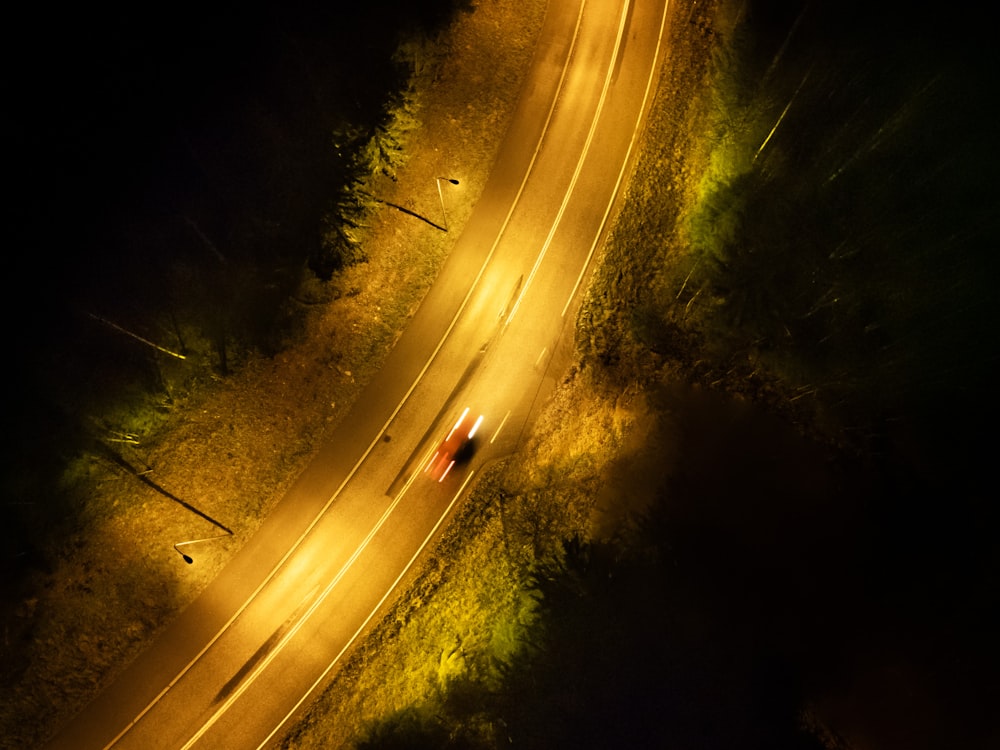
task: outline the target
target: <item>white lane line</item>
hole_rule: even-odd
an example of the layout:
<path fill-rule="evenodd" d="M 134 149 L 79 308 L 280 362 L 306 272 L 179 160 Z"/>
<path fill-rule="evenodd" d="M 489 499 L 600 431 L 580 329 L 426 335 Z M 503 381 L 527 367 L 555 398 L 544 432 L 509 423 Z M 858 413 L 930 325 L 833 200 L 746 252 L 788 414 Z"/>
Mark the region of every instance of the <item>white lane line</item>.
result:
<path fill-rule="evenodd" d="M 287 721 L 296 713 L 318 686 L 324 682 L 329 674 L 365 629 L 369 623 L 401 581 L 430 541 L 437 533 L 441 524 L 446 519 L 472 479 L 475 472 L 471 470 L 464 482 L 454 495 L 448 506 L 395 580 L 367 617 L 324 671 L 314 682 L 302 697 L 281 720 L 260 744 L 257 750 L 265 748 Z"/>
<path fill-rule="evenodd" d="M 657 77 L 656 73 L 661 63 L 661 51 L 663 44 L 663 36 L 669 4 L 669 0 L 664 5 L 653 64 L 650 68 L 639 117 L 633 130 L 632 137 L 614 188 L 602 219 L 599 230 L 595 236 L 586 259 L 582 265 L 575 284 L 562 310 L 561 317 L 565 317 L 567 311 L 576 295 L 595 252 L 623 181 L 634 148 L 637 142 L 640 130 L 639 125 L 642 120 L 651 96 L 653 84 Z"/>
<path fill-rule="evenodd" d="M 522 181 L 487 256 L 454 317 L 423 368 L 368 447 L 327 502 L 300 536 L 244 602 L 221 628 L 191 660 L 102 750 L 110 750 L 183 678 L 204 655 L 228 630 L 283 567 L 324 515 L 369 455 L 418 385 L 450 334 L 479 284 L 509 224 L 535 166 L 562 90 L 573 51 L 577 43 L 585 2 L 580 5 L 570 49 L 537 144 Z"/>
<path fill-rule="evenodd" d="M 614 75 L 616 64 L 622 48 L 622 42 L 631 1 L 627 0 L 623 4 L 612 56 L 605 77 L 600 97 L 593 116 L 584 146 L 577 161 L 569 186 L 564 196 L 556 217 L 529 273 L 507 320 L 508 325 L 513 318 L 548 250 L 574 192 L 585 161 L 589 153 Z"/>
<path fill-rule="evenodd" d="M 182 746 L 181 750 L 189 750 L 228 710 L 256 680 L 312 616 L 368 546 L 377 533 L 390 517 L 414 479 L 413 475 L 353 553 L 308 609 L 286 633 L 268 654 L 231 694 L 227 699 L 190 739 Z M 434 528 L 440 524 L 440 519 Z M 454 499 L 449 507 L 454 504 Z M 426 539 L 421 548 L 426 544 Z"/>
<path fill-rule="evenodd" d="M 508 410 L 500 424 L 497 429 L 493 434 L 489 442 L 491 444 L 493 444 L 499 435 L 506 423 L 511 414 L 511 410 Z"/>

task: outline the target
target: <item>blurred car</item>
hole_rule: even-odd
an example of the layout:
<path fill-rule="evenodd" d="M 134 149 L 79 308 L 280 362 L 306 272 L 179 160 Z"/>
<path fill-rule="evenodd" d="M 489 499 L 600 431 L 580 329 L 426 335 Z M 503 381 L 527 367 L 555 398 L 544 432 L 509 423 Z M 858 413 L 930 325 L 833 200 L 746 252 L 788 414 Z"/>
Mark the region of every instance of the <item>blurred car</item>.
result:
<path fill-rule="evenodd" d="M 470 457 L 474 447 L 473 440 L 483 420 L 482 414 L 473 421 L 470 408 L 466 407 L 448 434 L 442 441 L 426 465 L 424 472 L 438 482 L 442 482 L 457 464 L 465 463 Z"/>

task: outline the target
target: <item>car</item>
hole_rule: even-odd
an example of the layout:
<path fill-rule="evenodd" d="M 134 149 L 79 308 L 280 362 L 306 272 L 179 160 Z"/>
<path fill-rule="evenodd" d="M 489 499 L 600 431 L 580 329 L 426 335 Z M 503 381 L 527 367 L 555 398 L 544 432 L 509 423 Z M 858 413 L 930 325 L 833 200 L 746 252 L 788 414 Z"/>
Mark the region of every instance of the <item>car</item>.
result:
<path fill-rule="evenodd" d="M 437 482 L 443 482 L 456 465 L 467 462 L 474 448 L 474 438 L 484 419 L 483 414 L 473 420 L 471 416 L 471 409 L 467 406 L 447 435 L 441 442 L 426 464 L 424 472 Z"/>

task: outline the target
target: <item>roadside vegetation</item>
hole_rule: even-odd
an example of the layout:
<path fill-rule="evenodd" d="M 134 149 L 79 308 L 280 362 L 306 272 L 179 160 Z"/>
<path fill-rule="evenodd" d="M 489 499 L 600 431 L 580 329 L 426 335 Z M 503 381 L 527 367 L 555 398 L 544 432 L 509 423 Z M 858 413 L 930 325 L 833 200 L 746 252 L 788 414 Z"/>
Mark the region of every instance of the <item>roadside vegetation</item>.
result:
<path fill-rule="evenodd" d="M 18 399 L 6 403 L 10 436 L 3 475 L 3 630 L 0 695 L 0 747 L 33 748 L 83 705 L 196 596 L 256 528 L 349 408 L 414 312 L 455 238 L 417 217 L 440 222 L 435 176 L 445 174 L 462 180 L 446 197 L 449 221 L 462 225 L 483 187 L 532 51 L 542 7 L 499 2 L 474 15 L 466 3 L 446 2 L 440 14 L 413 27 L 417 7 L 393 16 L 402 28 L 371 39 L 365 53 L 385 60 L 351 57 L 351 66 L 371 63 L 383 78 L 332 76 L 330 89 L 306 84 L 331 58 L 311 47 L 322 25 L 288 35 L 299 63 L 282 94 L 284 128 L 296 126 L 295 112 L 323 131 L 303 158 L 320 160 L 344 180 L 313 184 L 314 172 L 292 169 L 301 152 L 282 152 L 287 172 L 266 178 L 271 190 L 316 188 L 312 214 L 271 224 L 263 220 L 284 202 L 245 205 L 236 194 L 221 232 L 212 205 L 193 187 L 189 217 L 159 216 L 160 225 L 146 224 L 141 256 L 150 262 L 130 276 L 110 263 L 77 274 L 77 290 L 63 290 L 54 279 L 52 304 L 16 332 L 46 337 L 42 350 L 23 341 Z M 211 174 L 249 179 L 255 172 L 254 160 L 212 153 Z M 172 545 L 206 537 L 212 540 L 181 548 L 196 561 L 187 566 Z M 327 248 L 328 274 L 304 248 Z M 260 146 L 261 131 L 252 129 L 238 140 Z M 328 236 L 334 224 L 350 229 L 350 237 Z M 222 305 L 221 289 L 231 290 L 235 307 Z M 318 113 L 298 96 L 330 106 Z M 216 287 L 218 273 L 232 286 Z M 494 48 L 488 56 L 463 53 Z M 351 106 L 334 106 L 345 95 Z"/>
<path fill-rule="evenodd" d="M 638 162 L 577 320 L 577 359 L 520 452 L 484 477 L 428 566 L 285 741 L 284 747 L 679 747 L 882 748 L 987 747 L 991 730 L 987 687 L 995 664 L 988 587 L 998 563 L 984 528 L 983 450 L 975 434 L 951 427 L 955 407 L 993 416 L 984 389 L 997 357 L 995 274 L 996 204 L 985 102 L 975 91 L 986 68 L 975 46 L 960 54 L 946 24 L 936 37 L 917 13 L 893 18 L 799 4 L 720 2 L 675 10 L 663 76 Z"/>
<path fill-rule="evenodd" d="M 997 558 L 987 537 L 976 418 L 987 425 L 993 411 L 981 398 L 998 353 L 992 283 L 997 214 L 985 98 L 973 89 L 988 61 L 935 42 L 919 15 L 887 28 L 876 15 L 816 6 L 714 0 L 673 8 L 663 75 L 633 172 L 579 311 L 572 364 L 517 454 L 488 469 L 437 545 L 372 632 L 353 650 L 283 743 L 284 748 L 755 747 L 838 750 L 983 746 L 991 713 L 981 686 L 997 666 L 990 639 Z M 377 367 L 449 250 L 448 236 L 392 207 L 430 216 L 436 208 L 432 174 L 461 175 L 463 192 L 448 216 L 459 227 L 478 196 L 518 89 L 545 4 L 499 2 L 459 15 L 449 33 L 400 47 L 407 75 L 374 127 L 332 129 L 353 177 L 342 183 L 308 259 L 299 258 L 267 336 L 247 336 L 257 303 L 230 289 L 247 307 L 205 307 L 221 324 L 150 328 L 188 353 L 187 361 L 137 348 L 134 365 L 149 377 L 105 380 L 136 399 L 87 403 L 86 451 L 71 442 L 58 454 L 61 510 L 19 516 L 20 530 L 59 517 L 52 540 L 15 546 L 28 573 L 7 597 L 2 708 L 4 747 L 31 747 L 76 709 L 203 587 L 258 524 Z M 200 548 L 196 565 L 184 566 L 170 545 L 215 531 L 169 496 L 182 499 L 239 532 Z M 199 220 L 194 255 L 225 255 Z M 201 289 L 203 269 L 178 289 Z M 948 500 L 935 513 L 926 493 Z M 953 428 L 959 407 L 970 426 Z"/>

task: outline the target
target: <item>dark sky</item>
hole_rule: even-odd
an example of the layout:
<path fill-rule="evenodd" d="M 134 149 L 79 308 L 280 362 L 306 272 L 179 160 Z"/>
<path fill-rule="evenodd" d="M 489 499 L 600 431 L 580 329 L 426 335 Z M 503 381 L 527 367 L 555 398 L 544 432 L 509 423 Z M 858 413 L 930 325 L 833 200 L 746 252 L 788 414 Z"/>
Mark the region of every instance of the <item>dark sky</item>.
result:
<path fill-rule="evenodd" d="M 239 100 L 263 85 L 282 32 L 292 21 L 250 6 L 231 9 L 234 14 L 174 11 L 156 17 L 128 18 L 109 11 L 79 10 L 50 19 L 39 19 L 22 44 L 27 48 L 11 83 L 13 101 L 15 157 L 23 190 L 20 196 L 30 220 L 45 222 L 45 233 L 26 227 L 29 243 L 47 245 L 55 238 L 72 243 L 143 200 L 162 200 L 176 174 L 176 154 L 181 138 L 224 117 Z M 61 252 L 72 255 L 70 246 Z"/>
<path fill-rule="evenodd" d="M 250 217 L 271 200 L 275 169 L 298 191 L 284 204 L 293 206 L 321 195 L 330 185 L 317 185 L 330 170 L 315 155 L 325 149 L 338 116 L 361 119 L 381 107 L 393 68 L 390 58 L 402 29 L 440 25 L 460 0 L 393 1 L 350 5 L 293 0 L 289 2 L 182 4 L 130 10 L 98 6 L 27 6 L 7 25 L 8 38 L 2 47 L 4 115 L 2 122 L 6 187 L 4 230 L 8 271 L 2 311 L 13 396 L 0 407 L 9 430 L 42 450 L 65 431 L 60 416 L 47 417 L 52 378 L 83 383 L 63 353 L 67 350 L 94 352 L 93 344 L 124 347 L 126 356 L 138 356 L 87 317 L 93 311 L 128 324 L 128 312 L 149 293 L 136 278 L 158 292 L 157 263 L 179 246 L 171 237 L 159 242 L 161 227 L 172 232 L 188 213 L 218 236 Z M 261 121 L 279 133 L 269 150 L 260 148 Z M 294 247 L 307 228 L 284 244 Z M 316 205 L 299 214 L 317 215 Z M 135 315 L 139 326 L 149 316 Z"/>
<path fill-rule="evenodd" d="M 88 6 L 55 9 L 33 5 L 9 28 L 12 39 L 3 51 L 7 179 L 14 200 L 7 199 L 8 259 L 49 304 L 26 311 L 18 299 L 5 299 L 5 313 L 20 320 L 18 331 L 29 345 L 37 331 L 57 326 L 54 310 L 66 296 L 115 271 L 123 228 L 146 217 L 185 210 L 191 194 L 204 189 L 204 166 L 191 156 L 199 151 L 210 160 L 229 159 L 231 178 L 250 190 L 264 179 L 239 173 L 241 137 L 251 107 L 290 131 L 296 122 L 316 122 L 316 111 L 300 117 L 304 106 L 332 109 L 348 101 L 359 108 L 376 106 L 399 28 L 437 23 L 454 3 L 448 0 L 413 3 L 395 1 L 344 8 L 340 3 L 278 2 L 162 6 L 162 10 L 127 11 Z"/>
<path fill-rule="evenodd" d="M 144 204 L 160 202 L 176 185 L 177 139 L 195 124 L 214 118 L 226 107 L 226 92 L 250 86 L 266 62 L 266 44 L 259 18 L 245 17 L 241 24 L 226 28 L 219 17 L 178 13 L 143 19 L 87 7 L 36 17 L 21 28 L 20 50 L 8 50 L 7 79 L 11 154 L 16 195 L 10 229 L 16 243 L 11 254 L 40 277 L 31 277 L 50 295 L 59 295 L 82 282 L 98 259 L 111 253 L 115 228 Z"/>

